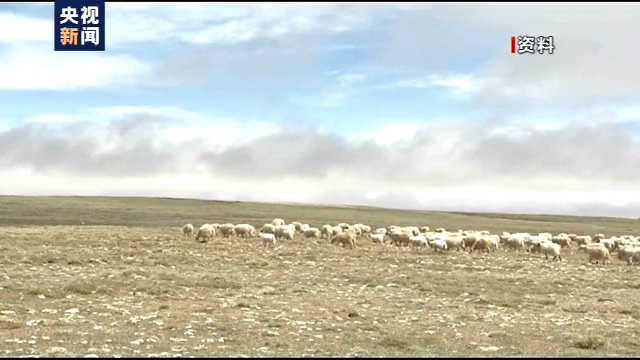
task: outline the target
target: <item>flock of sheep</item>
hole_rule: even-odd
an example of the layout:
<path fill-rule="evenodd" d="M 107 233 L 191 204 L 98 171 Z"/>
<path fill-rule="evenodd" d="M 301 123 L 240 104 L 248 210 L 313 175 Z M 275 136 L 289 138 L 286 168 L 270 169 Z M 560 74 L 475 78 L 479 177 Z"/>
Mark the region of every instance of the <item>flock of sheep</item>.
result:
<path fill-rule="evenodd" d="M 432 232 L 428 226 L 417 227 L 413 226 L 404 227 L 394 226 L 383 227 L 372 230 L 370 226 L 362 224 L 353 224 L 341 223 L 334 226 L 326 224 L 319 229 L 296 221 L 286 225 L 284 220 L 276 218 L 270 223 L 263 225 L 258 232 L 254 226 L 247 224 L 203 224 L 196 233 L 192 224 L 183 225 L 182 231 L 185 236 L 191 236 L 195 233 L 195 241 L 206 242 L 216 237 L 260 238 L 265 248 L 276 248 L 277 241 L 282 239 L 293 240 L 296 234 L 301 234 L 308 239 L 329 239 L 330 243 L 354 249 L 358 240 L 365 238 L 382 245 L 419 249 L 430 248 L 435 252 L 458 251 L 463 250 L 489 252 L 496 251 L 501 247 L 508 250 L 543 254 L 547 259 L 562 260 L 561 253 L 562 248 L 571 249 L 572 244 L 577 244 L 578 250 L 588 253 L 588 261 L 605 264 L 611 253 L 616 252 L 619 259 L 630 264 L 640 264 L 640 237 L 629 235 L 606 238 L 603 234 L 587 235 L 568 234 L 562 233 L 555 236 L 549 233 L 534 235 L 527 233 L 513 233 L 504 232 L 500 235 L 491 234 L 487 231 L 459 230 L 455 232 L 450 232 L 441 227 Z"/>

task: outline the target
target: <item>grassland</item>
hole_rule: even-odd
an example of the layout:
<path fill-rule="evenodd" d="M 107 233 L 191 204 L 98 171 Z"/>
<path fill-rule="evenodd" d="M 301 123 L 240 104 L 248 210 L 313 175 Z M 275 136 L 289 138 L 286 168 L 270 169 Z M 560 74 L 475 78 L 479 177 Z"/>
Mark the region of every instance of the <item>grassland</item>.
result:
<path fill-rule="evenodd" d="M 640 235 L 640 221 L 629 219 L 404 211 L 358 207 L 327 207 L 166 199 L 74 197 L 0 197 L 0 343 L 3 356 L 189 356 L 620 356 L 635 356 L 640 348 L 640 304 L 640 269 L 614 260 L 606 266 L 588 264 L 584 254 L 566 250 L 562 262 L 545 261 L 540 256 L 502 251 L 485 255 L 456 252 L 440 255 L 425 251 L 408 251 L 376 245 L 363 239 L 354 251 L 328 245 L 326 240 L 281 242 L 278 250 L 266 252 L 256 240 L 218 239 L 204 245 L 182 236 L 179 227 L 185 223 L 224 222 L 260 224 L 277 217 L 318 225 L 341 222 L 360 222 L 376 226 L 392 224 L 513 231 L 630 234 Z"/>

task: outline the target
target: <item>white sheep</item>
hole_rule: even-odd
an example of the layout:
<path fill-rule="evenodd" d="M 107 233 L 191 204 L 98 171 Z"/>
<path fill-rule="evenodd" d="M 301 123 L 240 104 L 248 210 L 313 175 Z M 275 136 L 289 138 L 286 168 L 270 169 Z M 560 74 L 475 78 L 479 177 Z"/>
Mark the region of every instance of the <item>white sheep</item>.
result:
<path fill-rule="evenodd" d="M 263 244 L 265 248 L 273 247 L 275 250 L 276 246 L 276 239 L 274 235 L 269 233 L 260 233 L 259 235 L 262 240 Z"/>
<path fill-rule="evenodd" d="M 280 226 L 285 225 L 285 221 L 282 219 L 277 218 L 273 220 L 271 224 L 275 226 Z"/>
<path fill-rule="evenodd" d="M 629 265 L 633 264 L 637 264 L 640 263 L 640 249 L 636 249 L 636 250 L 632 255 L 628 262 Z"/>
<path fill-rule="evenodd" d="M 523 234 L 512 234 L 508 239 L 505 245 L 506 248 L 513 250 L 520 250 L 525 248 L 525 243 L 524 245 L 525 237 Z"/>
<path fill-rule="evenodd" d="M 558 234 L 560 235 L 552 237 L 552 242 L 557 244 L 561 246 L 562 247 L 566 247 L 570 248 L 571 246 L 572 241 L 570 237 L 566 234 Z"/>
<path fill-rule="evenodd" d="M 438 239 L 436 239 L 428 243 L 430 247 L 434 252 L 442 252 L 447 250 L 447 244 L 444 240 Z"/>
<path fill-rule="evenodd" d="M 500 241 L 502 245 L 506 244 L 508 240 L 511 236 L 511 233 L 507 232 L 503 232 L 502 236 L 501 234 L 500 237 Z"/>
<path fill-rule="evenodd" d="M 484 235 L 483 238 L 487 238 L 491 243 L 491 251 L 496 251 L 499 249 L 500 241 L 500 237 L 497 235 Z"/>
<path fill-rule="evenodd" d="M 255 237 L 256 235 L 256 228 L 249 224 L 237 224 L 234 229 L 235 233 L 238 237 L 246 238 Z"/>
<path fill-rule="evenodd" d="M 264 224 L 260 231 L 260 233 L 274 234 L 276 229 L 276 228 L 277 227 L 272 224 Z"/>
<path fill-rule="evenodd" d="M 472 252 L 476 250 L 488 253 L 490 252 L 493 245 L 493 244 L 492 240 L 488 237 L 482 236 L 476 240 L 473 244 L 470 252 Z"/>
<path fill-rule="evenodd" d="M 640 250 L 631 246 L 620 246 L 620 247 L 617 252 L 617 255 L 618 259 L 628 263 L 631 264 L 631 260 L 634 254 Z"/>
<path fill-rule="evenodd" d="M 182 229 L 183 235 L 186 236 L 190 236 L 193 234 L 194 230 L 194 229 L 193 225 L 189 223 L 190 224 L 185 224 Z"/>
<path fill-rule="evenodd" d="M 596 243 L 601 239 L 599 237 L 595 238 L 596 240 L 594 241 L 591 236 L 587 235 L 585 236 L 575 236 L 575 239 L 573 239 L 579 246 L 583 245 L 587 245 L 593 242 L 597 242 Z M 600 235 L 602 234 L 598 234 L 596 235 Z"/>
<path fill-rule="evenodd" d="M 235 236 L 235 227 L 234 225 L 230 223 L 226 223 L 219 226 L 219 232 L 224 238 L 228 238 L 232 236 Z"/>
<path fill-rule="evenodd" d="M 615 241 L 616 240 L 610 239 L 601 239 L 600 238 L 599 243 L 605 246 L 610 252 L 614 250 L 616 246 Z"/>
<path fill-rule="evenodd" d="M 289 240 L 293 240 L 294 238 L 295 232 L 296 231 L 288 228 L 287 228 L 282 231 L 282 235 L 281 237 L 286 239 Z"/>
<path fill-rule="evenodd" d="M 444 239 L 443 239 L 447 245 L 447 250 L 450 250 L 455 249 L 459 251 L 464 248 L 465 245 L 463 241 L 463 237 L 461 235 L 457 234 L 450 234 L 452 235 L 448 236 Z"/>
<path fill-rule="evenodd" d="M 416 235 L 418 236 L 414 236 L 410 237 L 409 241 L 412 248 L 426 248 L 428 245 L 427 241 L 425 237 L 421 235 Z"/>
<path fill-rule="evenodd" d="M 607 248 L 603 245 L 599 243 L 591 244 L 585 246 L 586 250 L 588 254 L 588 260 L 590 264 L 595 259 L 597 264 L 602 261 L 603 266 L 609 258 L 609 252 Z"/>
<path fill-rule="evenodd" d="M 396 229 L 395 229 L 390 232 L 389 232 L 388 236 L 391 240 L 391 243 L 396 245 L 399 246 L 407 246 L 409 243 L 412 236 L 411 233 L 406 232 Z"/>
<path fill-rule="evenodd" d="M 537 251 L 545 255 L 545 259 L 548 259 L 549 255 L 553 256 L 552 261 L 557 259 L 562 261 L 561 253 L 560 251 L 562 247 L 558 244 L 548 241 L 543 241 L 535 244 L 534 246 L 539 250 Z"/>
<path fill-rule="evenodd" d="M 356 236 L 354 232 L 350 231 L 346 231 L 338 233 L 331 238 L 331 244 L 340 244 L 344 247 L 350 246 L 349 247 L 349 248 L 354 249 L 356 246 L 356 242 L 355 240 Z"/>
<path fill-rule="evenodd" d="M 321 238 L 325 238 L 330 239 L 333 234 L 333 231 L 332 226 L 327 224 L 328 225 L 323 225 L 320 230 L 321 236 Z"/>
<path fill-rule="evenodd" d="M 209 240 L 213 239 L 216 234 L 214 227 L 210 224 L 203 224 L 199 229 L 194 240 L 202 242 L 206 242 Z M 201 241 L 199 240 L 202 239 Z"/>
<path fill-rule="evenodd" d="M 549 240 L 547 241 L 552 241 L 553 237 L 551 233 L 545 232 L 546 233 L 542 233 L 538 234 L 538 236 L 545 237 Z"/>
<path fill-rule="evenodd" d="M 319 229 L 315 228 L 308 228 L 304 230 L 303 229 L 303 233 L 305 237 L 306 238 L 320 238 L 321 233 Z"/>
<path fill-rule="evenodd" d="M 462 238 L 466 248 L 468 248 L 471 252 L 473 251 L 475 242 L 479 240 L 483 236 L 479 233 L 472 233 L 464 235 L 463 236 Z"/>
<path fill-rule="evenodd" d="M 384 239 L 385 235 L 381 234 L 371 234 L 370 237 L 374 243 L 378 243 L 382 244 L 384 243 Z"/>
<path fill-rule="evenodd" d="M 347 231 L 351 231 L 355 233 L 357 238 L 358 237 L 362 234 L 361 228 L 357 226 L 353 225 L 355 226 L 350 226 L 347 230 Z"/>
<path fill-rule="evenodd" d="M 295 229 L 296 232 L 302 233 L 303 231 L 303 224 L 299 222 L 292 222 L 291 225 L 293 225 Z"/>

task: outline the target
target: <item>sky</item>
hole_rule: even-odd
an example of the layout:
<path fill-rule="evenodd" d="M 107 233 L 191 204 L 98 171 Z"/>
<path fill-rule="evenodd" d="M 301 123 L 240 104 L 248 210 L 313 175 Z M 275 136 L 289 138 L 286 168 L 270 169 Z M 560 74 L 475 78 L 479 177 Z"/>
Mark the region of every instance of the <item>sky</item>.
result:
<path fill-rule="evenodd" d="M 53 52 L 53 3 L 0 3 L 0 194 L 10 195 L 103 195 L 181 197 L 227 200 L 365 205 L 413 209 L 640 217 L 640 48 L 634 45 L 640 26 L 640 7 L 631 3 L 603 3 L 342 4 L 106 3 L 105 52 Z M 554 54 L 511 54 L 511 36 L 553 36 Z"/>

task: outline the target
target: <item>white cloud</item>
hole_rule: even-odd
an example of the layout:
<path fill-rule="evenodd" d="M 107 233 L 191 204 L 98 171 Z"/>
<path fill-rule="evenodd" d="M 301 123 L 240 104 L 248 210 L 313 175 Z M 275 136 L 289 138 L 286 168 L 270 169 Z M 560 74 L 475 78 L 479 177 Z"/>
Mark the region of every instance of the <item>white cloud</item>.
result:
<path fill-rule="evenodd" d="M 410 141 L 415 135 L 419 128 L 419 126 L 411 123 L 404 123 L 402 124 L 391 124 L 377 128 L 359 131 L 351 135 L 351 139 L 358 142 L 373 141 L 381 145 L 388 145 Z"/>
<path fill-rule="evenodd" d="M 173 106 L 119 106 L 89 109 L 85 113 L 40 115 L 41 122 L 14 126 L 0 133 L 0 186 L 5 193 L 53 194 L 181 196 L 246 200 L 362 204 L 456 210 L 539 212 L 603 212 L 603 206 L 614 206 L 609 211 L 630 214 L 640 196 L 632 184 L 639 174 L 638 158 L 621 154 L 635 154 L 640 144 L 631 134 L 634 125 L 618 122 L 591 123 L 575 121 L 560 125 L 550 122 L 514 125 L 501 133 L 492 126 L 467 122 L 399 122 L 346 133 L 342 131 L 319 132 L 312 128 L 292 129 L 260 121 L 242 122 L 195 113 Z M 287 188 L 286 192 L 277 191 L 278 185 Z"/>
<path fill-rule="evenodd" d="M 462 94 L 477 91 L 479 90 L 479 82 L 468 75 L 454 74 L 444 75 L 433 74 L 429 76 L 409 79 L 400 80 L 391 85 L 385 85 L 377 87 L 380 89 L 407 88 L 428 88 L 439 87 L 448 88 L 452 94 Z"/>
<path fill-rule="evenodd" d="M 317 107 L 351 106 L 345 113 L 358 113 L 359 105 L 391 111 L 385 106 L 404 99 L 379 97 L 380 104 L 359 104 L 359 91 L 440 88 L 459 99 L 472 98 L 478 102 L 465 102 L 465 111 L 488 110 L 492 120 L 480 126 L 471 119 L 456 121 L 401 121 L 395 118 L 349 133 L 338 127 L 325 132 L 299 125 L 287 128 L 257 120 L 243 122 L 190 112 L 175 106 L 127 106 L 92 108 L 83 113 L 35 115 L 27 124 L 0 129 L 0 173 L 20 176 L 18 162 L 34 170 L 33 180 L 4 188 L 33 193 L 49 175 L 55 191 L 90 192 L 97 186 L 110 193 L 125 192 L 180 196 L 214 195 L 285 201 L 326 201 L 332 191 L 344 192 L 346 199 L 384 203 L 396 195 L 421 206 L 495 207 L 508 208 L 522 203 L 558 209 L 566 202 L 585 204 L 592 202 L 625 207 L 628 201 L 638 201 L 632 180 L 640 176 L 638 133 L 640 82 L 635 67 L 640 60 L 640 52 L 629 47 L 640 17 L 634 6 L 516 5 L 431 6 L 383 6 L 315 4 L 302 6 L 108 3 L 107 53 L 53 53 L 51 20 L 0 11 L 0 89 L 34 89 L 67 90 L 163 81 L 162 74 L 170 74 L 177 83 L 186 76 L 206 82 L 211 68 L 224 69 L 228 83 L 214 84 L 226 88 L 237 78 L 253 91 L 270 94 L 277 109 L 281 89 L 297 95 L 296 102 Z M 530 57 L 508 54 L 508 37 L 521 34 L 556 36 L 556 54 Z M 332 57 L 330 62 L 319 58 L 300 59 L 314 49 L 366 48 L 357 66 L 347 66 L 353 59 Z M 256 180 L 270 189 L 285 180 L 290 191 L 283 195 L 255 191 Z M 339 38 L 352 44 L 322 43 L 322 36 L 351 30 L 364 30 Z M 156 63 L 165 51 L 174 51 L 183 62 Z M 481 58 L 498 38 L 505 40 L 492 58 Z M 149 63 L 117 51 L 134 49 L 149 59 Z M 87 177 L 86 188 L 68 188 L 68 183 Z M 63 129 L 84 134 L 76 139 L 67 138 Z M 327 71 L 326 64 L 344 65 L 339 70 Z M 409 164 L 402 173 L 392 170 L 398 164 Z M 521 102 L 530 104 L 535 110 L 527 113 Z M 373 81 L 384 81 L 387 85 L 373 88 Z M 401 112 L 410 114 L 412 104 L 405 105 Z M 487 45 L 485 52 L 472 50 Z M 13 34 L 13 28 L 27 29 Z M 503 113 L 511 109 L 517 116 Z"/>
<path fill-rule="evenodd" d="M 112 43 L 133 43 L 170 40 L 196 44 L 214 44 L 227 45 L 240 43 L 255 39 L 272 39 L 292 35 L 316 32 L 342 32 L 368 26 L 373 16 L 378 12 L 364 6 L 338 6 L 334 4 L 292 5 L 280 5 L 276 6 L 264 4 L 241 5 L 233 4 L 178 4 L 168 3 L 148 5 L 144 4 L 122 3 L 124 4 L 108 4 L 109 18 L 108 37 Z"/>
<path fill-rule="evenodd" d="M 46 19 L 33 17 L 29 17 L 6 12 L 0 12 L 0 42 L 18 42 L 38 40 L 49 40 L 52 47 L 53 45 L 53 38 L 54 24 L 50 19 Z"/>
<path fill-rule="evenodd" d="M 93 52 L 54 52 L 50 43 L 51 48 L 47 49 L 33 45 L 14 45 L 0 55 L 0 89 L 31 89 L 64 90 L 83 88 L 95 88 L 115 84 L 129 84 L 138 76 L 143 75 L 151 69 L 149 65 L 126 55 L 115 55 L 97 54 Z"/>
<path fill-rule="evenodd" d="M 353 73 L 342 73 L 338 71 L 330 71 L 325 74 L 331 78 L 328 85 L 323 86 L 317 95 L 303 96 L 291 96 L 290 98 L 292 101 L 310 106 L 325 107 L 329 108 L 342 106 L 348 99 L 357 93 L 357 86 L 366 80 L 367 76 L 363 74 Z"/>
<path fill-rule="evenodd" d="M 512 55 L 503 48 L 488 62 L 481 67 L 478 76 L 492 79 L 486 88 L 486 102 L 495 106 L 498 101 L 537 101 L 545 99 L 572 105 L 593 105 L 616 101 L 633 102 L 640 93 L 640 74 L 634 70 L 640 61 L 640 50 L 627 44 L 634 42 L 635 33 L 640 29 L 640 12 L 637 6 L 630 4 L 531 4 L 512 6 L 500 5 L 472 6 L 473 11 L 454 11 L 451 7 L 444 16 L 450 16 L 451 26 L 463 26 L 470 32 L 491 30 L 494 34 L 502 33 L 506 39 L 512 35 L 554 36 L 556 50 L 553 55 L 536 55 L 532 56 Z"/>

